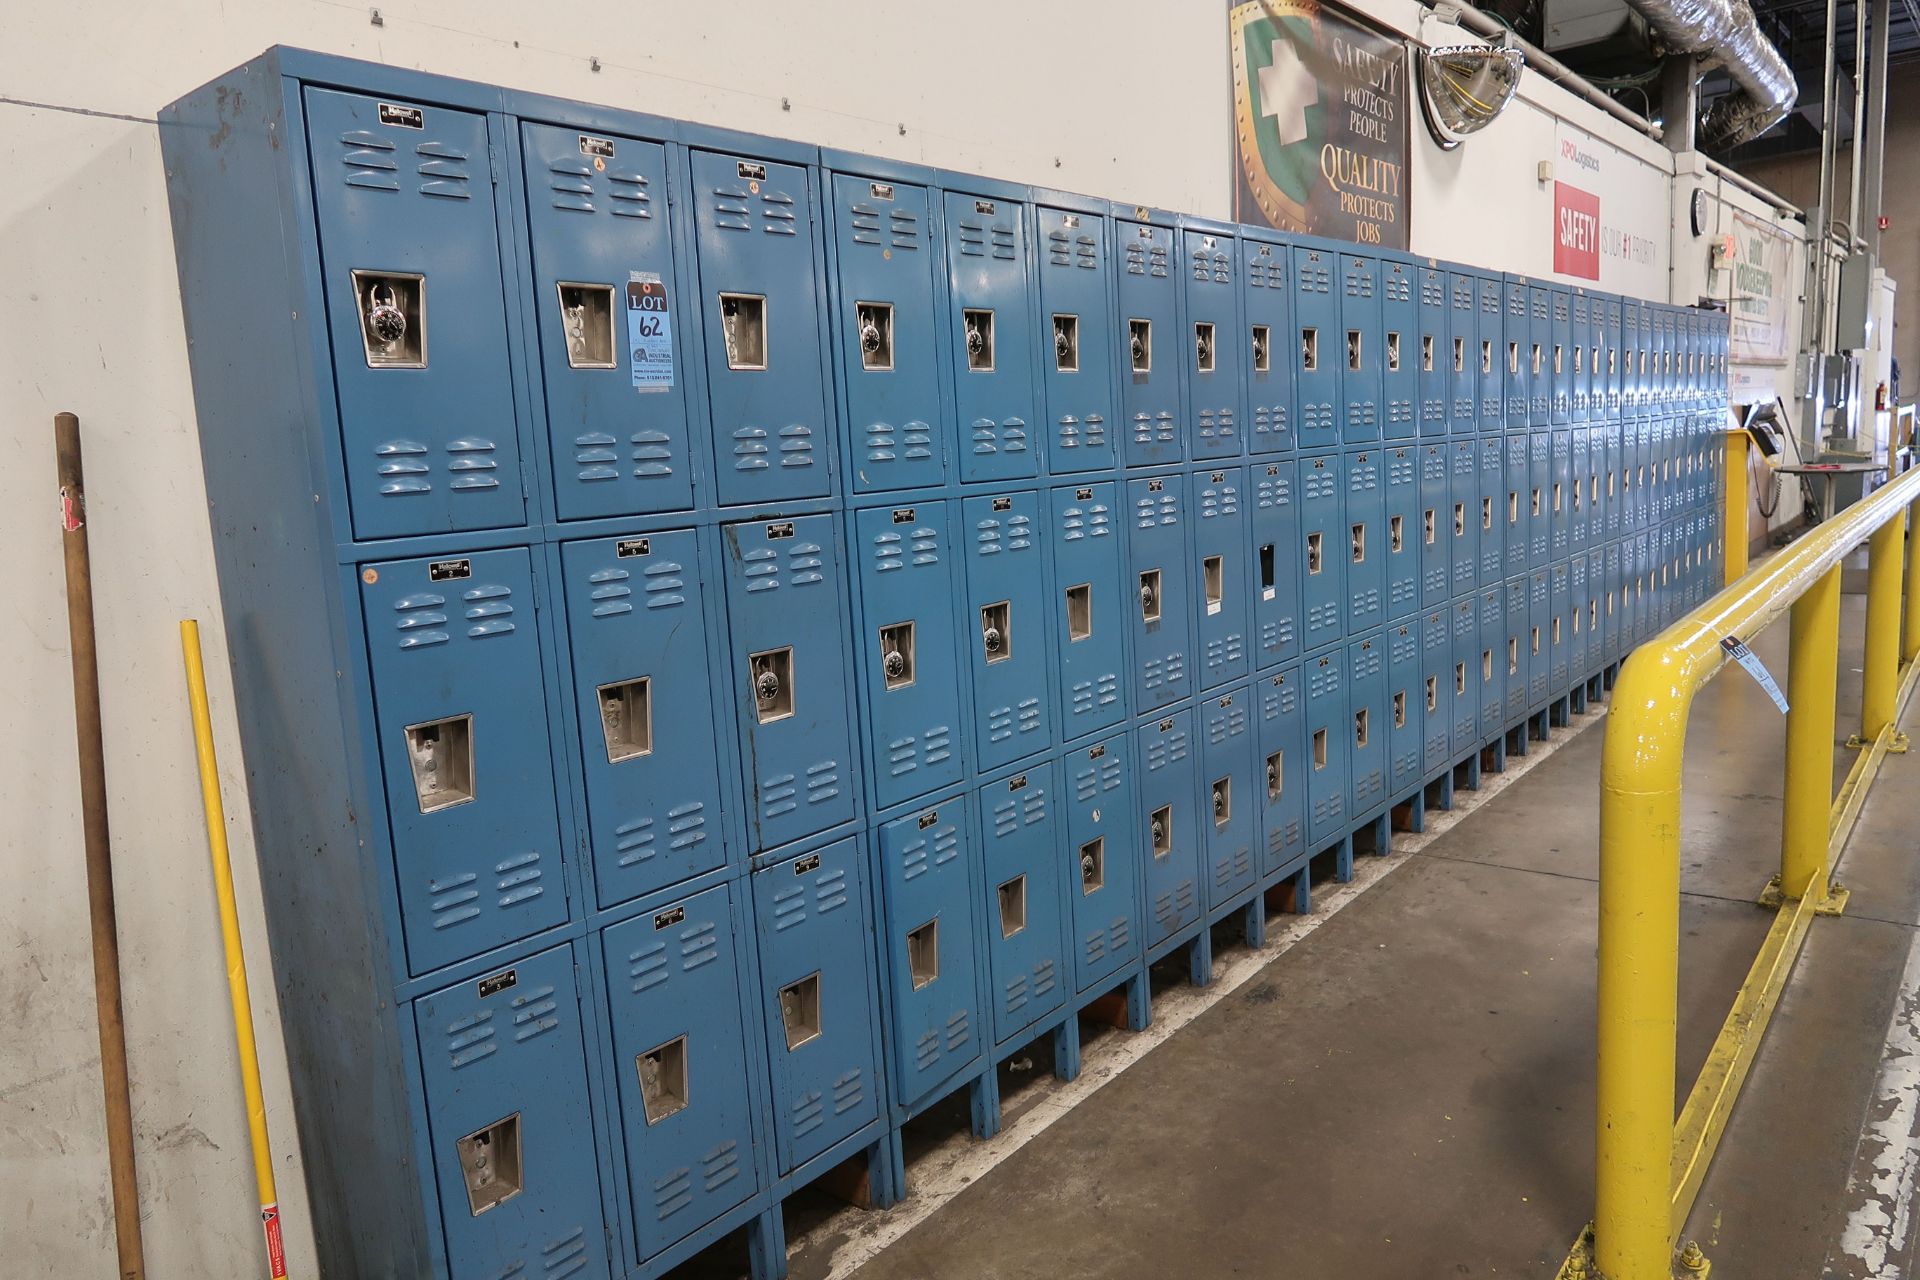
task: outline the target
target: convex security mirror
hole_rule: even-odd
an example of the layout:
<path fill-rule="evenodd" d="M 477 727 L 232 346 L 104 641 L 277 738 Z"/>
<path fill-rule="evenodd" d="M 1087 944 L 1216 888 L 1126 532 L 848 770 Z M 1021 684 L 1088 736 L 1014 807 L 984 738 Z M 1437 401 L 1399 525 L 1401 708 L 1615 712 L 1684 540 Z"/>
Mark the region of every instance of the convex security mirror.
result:
<path fill-rule="evenodd" d="M 1438 147 L 1453 151 L 1468 136 L 1486 127 L 1501 113 L 1516 92 L 1525 58 L 1518 49 L 1474 44 L 1437 46 L 1415 53 L 1423 115 Z"/>

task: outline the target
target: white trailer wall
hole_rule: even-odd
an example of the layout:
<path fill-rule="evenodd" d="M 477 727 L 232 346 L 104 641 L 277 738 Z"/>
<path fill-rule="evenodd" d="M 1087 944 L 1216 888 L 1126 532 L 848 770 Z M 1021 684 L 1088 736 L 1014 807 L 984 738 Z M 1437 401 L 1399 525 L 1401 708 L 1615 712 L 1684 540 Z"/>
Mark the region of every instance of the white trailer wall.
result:
<path fill-rule="evenodd" d="M 12 1031 L 0 1044 L 0 1246 L 9 1275 L 107 1274 L 111 1247 L 49 419 L 59 409 L 81 414 L 86 446 L 134 1099 L 150 1273 L 155 1279 L 262 1274 L 251 1176 L 177 655 L 175 619 L 203 618 L 235 854 L 293 1267 L 311 1274 L 311 1249 L 228 686 L 154 112 L 165 102 L 277 42 L 1221 217 L 1230 215 L 1230 76 L 1225 5 L 1216 0 L 979 0 L 959 22 L 921 5 L 592 2 L 527 5 L 498 0 L 381 0 L 378 26 L 366 6 L 306 0 L 79 1 L 13 8 L 0 58 L 0 382 L 0 540 L 11 562 L 0 649 L 6 712 L 0 732 L 0 869 L 14 888 L 0 900 L 0 1006 Z M 1570 123 L 1605 152 L 1618 222 L 1652 245 L 1631 273 L 1637 291 L 1661 297 L 1678 254 L 1668 236 L 1670 160 L 1662 149 L 1530 74 L 1518 102 L 1483 137 L 1443 156 L 1413 121 L 1412 225 L 1415 251 L 1544 276 L 1551 264 L 1551 186 L 1535 178 Z M 1380 21 L 1412 33 L 1421 10 L 1408 0 L 1363 0 Z"/>

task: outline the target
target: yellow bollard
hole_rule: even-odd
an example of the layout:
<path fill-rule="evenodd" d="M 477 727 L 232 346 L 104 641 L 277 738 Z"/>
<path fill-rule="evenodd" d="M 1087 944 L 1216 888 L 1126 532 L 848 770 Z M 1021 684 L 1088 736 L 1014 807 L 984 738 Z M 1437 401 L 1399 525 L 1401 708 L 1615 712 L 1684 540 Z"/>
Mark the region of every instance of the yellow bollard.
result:
<path fill-rule="evenodd" d="M 1783 801 L 1780 892 L 1788 900 L 1810 892 L 1817 903 L 1827 898 L 1829 822 L 1831 803 L 1841 585 L 1841 569 L 1836 565 L 1794 603 L 1790 617 L 1791 645 L 1787 686 L 1788 703 L 1785 787 Z"/>
<path fill-rule="evenodd" d="M 1860 734 L 1848 741 L 1850 746 L 1869 747 L 1894 720 L 1900 645 L 1903 538 L 1903 522 L 1896 518 L 1879 527 L 1869 538 L 1868 597 L 1862 687 L 1862 721 Z M 1898 742 L 1891 749 L 1904 750 L 1904 742 Z"/>
<path fill-rule="evenodd" d="M 1910 662 L 1920 655 L 1920 501 L 1909 505 L 1907 518 L 1909 530 L 1906 547 L 1906 559 L 1903 660 Z"/>
<path fill-rule="evenodd" d="M 1749 455 L 1751 443 L 1747 430 L 1740 428 L 1726 432 L 1723 536 L 1725 553 L 1723 583 L 1731 584 L 1744 574 L 1748 567 L 1748 511 L 1750 503 Z"/>

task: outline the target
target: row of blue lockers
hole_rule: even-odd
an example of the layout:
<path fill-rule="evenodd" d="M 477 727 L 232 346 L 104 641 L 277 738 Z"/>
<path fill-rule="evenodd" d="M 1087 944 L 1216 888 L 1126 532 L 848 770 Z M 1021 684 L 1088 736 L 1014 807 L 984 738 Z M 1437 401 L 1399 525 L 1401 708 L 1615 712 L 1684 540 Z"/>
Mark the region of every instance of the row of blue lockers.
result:
<path fill-rule="evenodd" d="M 659 122 L 637 137 L 309 85 L 302 96 L 340 429 L 341 508 L 357 541 L 572 521 L 1012 482 L 1127 467 L 1203 462 L 1397 440 L 1613 421 L 1724 404 L 1728 333 L 1724 313 L 1632 300 L 1569 286 L 881 161 Z"/>
<path fill-rule="evenodd" d="M 1132 726 L 931 797 L 861 834 L 807 842 L 744 873 L 645 898 L 598 928 L 412 1002 L 451 1275 L 492 1275 L 521 1257 L 557 1257 L 591 1275 L 609 1274 L 603 1244 L 630 1267 L 670 1259 L 751 1215 L 778 1211 L 778 1196 L 830 1162 L 867 1149 L 874 1179 L 898 1179 L 898 1124 L 1236 907 L 1392 804 L 1401 801 L 1587 682 L 1719 581 L 1711 519 L 1692 514 L 1519 576 L 1230 687 L 1162 709 Z M 513 1011 L 514 1035 L 492 1029 L 495 1003 Z M 490 1153 L 476 1181 L 475 1142 Z"/>

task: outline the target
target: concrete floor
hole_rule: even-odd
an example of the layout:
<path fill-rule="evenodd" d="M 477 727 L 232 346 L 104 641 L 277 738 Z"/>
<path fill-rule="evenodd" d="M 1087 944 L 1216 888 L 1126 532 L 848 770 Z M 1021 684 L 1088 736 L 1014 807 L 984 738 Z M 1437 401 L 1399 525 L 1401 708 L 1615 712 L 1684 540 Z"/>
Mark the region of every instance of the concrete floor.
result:
<path fill-rule="evenodd" d="M 858 1280 L 1293 1276 L 1371 1278 L 1552 1274 L 1592 1208 L 1597 775 L 1604 730 L 1597 725 L 1565 742 L 1511 787 L 1416 854 L 1398 857 L 1376 885 L 859 1267 Z M 1689 1225 L 1723 1275 L 1820 1277 L 1852 1204 L 1847 1183 L 1920 908 L 1920 840 L 1908 815 L 1920 776 L 1919 754 L 1889 759 L 1839 873 L 1855 894 L 1845 918 L 1817 921 Z M 1771 919 L 1752 901 L 1777 866 L 1783 719 L 1753 681 L 1731 668 L 1702 692 L 1692 717 L 1685 774 L 1679 1093 L 1696 1074 Z M 811 1219 L 799 1205 L 788 1217 L 797 1280 L 844 1274 L 848 1214 Z M 1841 737 L 1856 720 L 1861 597 L 1844 598 Z M 1783 626 L 1753 644 L 1784 687 L 1786 634 Z M 939 1111 L 915 1124 L 927 1146 L 964 1128 L 964 1118 Z M 1855 754 L 1836 743 L 1836 785 Z M 1007 1078 L 1010 1113 L 1020 1109 L 1018 1081 Z"/>

